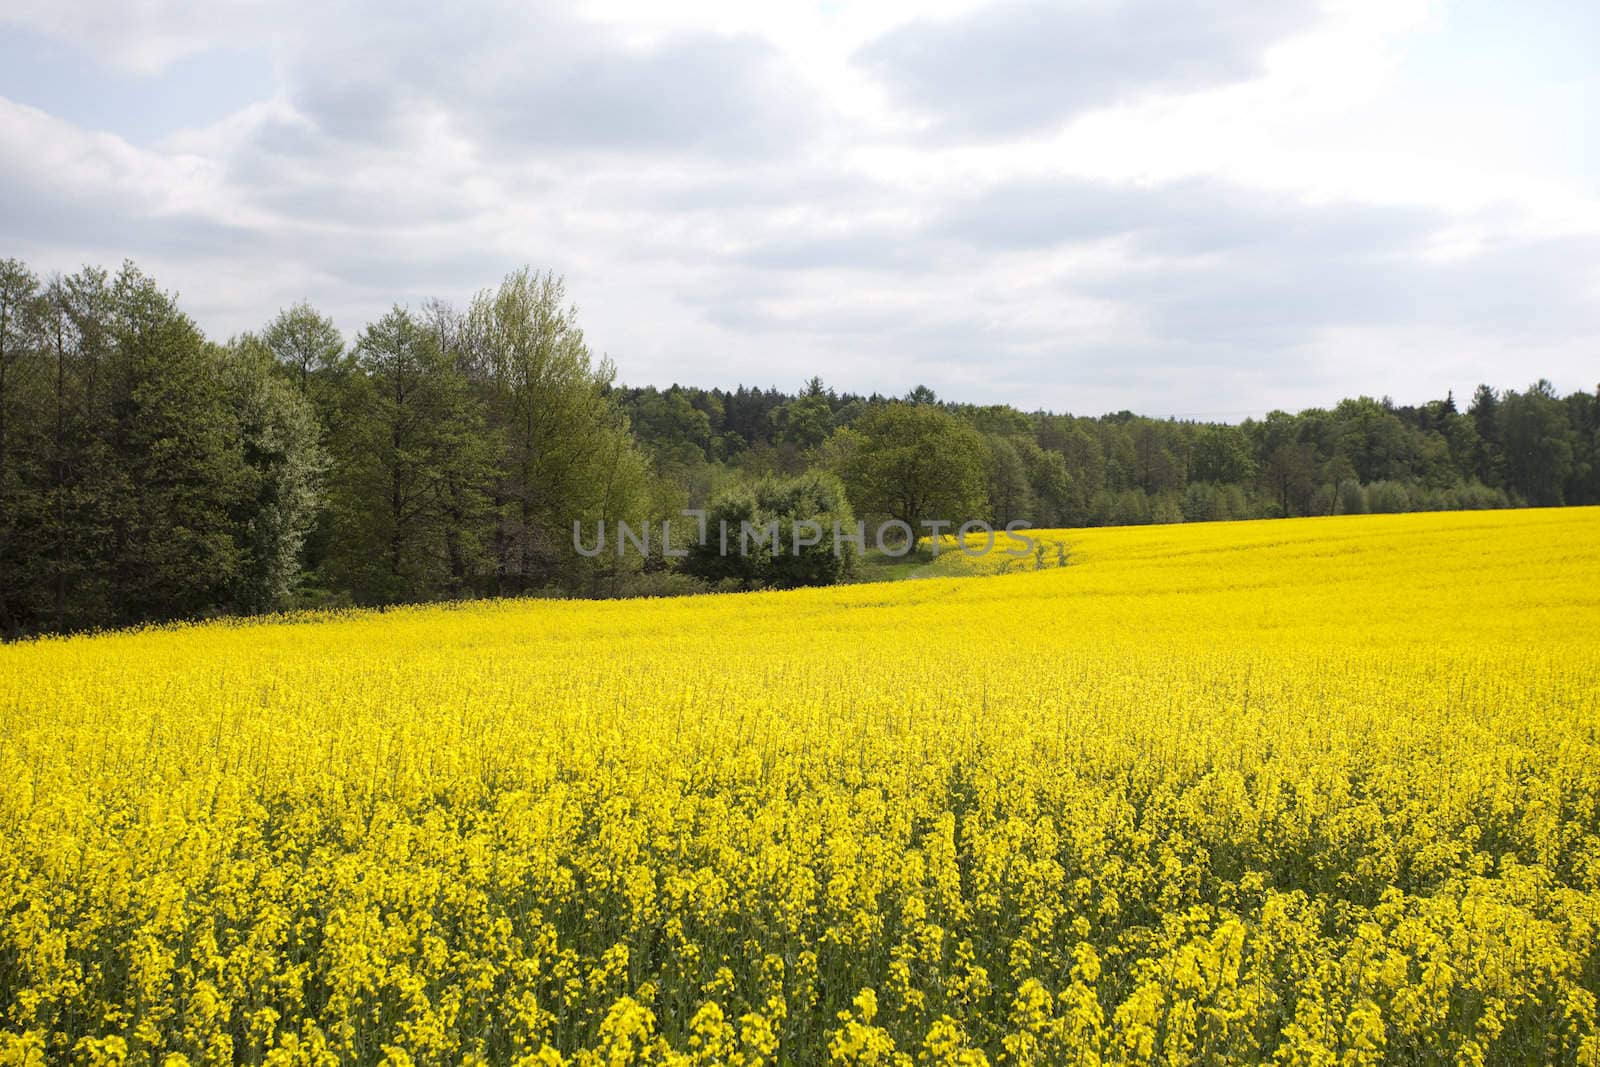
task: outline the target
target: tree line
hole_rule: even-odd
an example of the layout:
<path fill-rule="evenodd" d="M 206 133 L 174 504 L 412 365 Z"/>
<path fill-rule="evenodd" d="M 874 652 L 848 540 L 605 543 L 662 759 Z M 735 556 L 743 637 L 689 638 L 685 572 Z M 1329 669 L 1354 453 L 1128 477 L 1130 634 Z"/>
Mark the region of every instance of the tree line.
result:
<path fill-rule="evenodd" d="M 644 529 L 695 508 L 756 521 L 897 519 L 920 531 L 927 520 L 1027 521 L 1039 527 L 1600 502 L 1600 397 L 1580 392 L 1562 398 L 1543 380 L 1523 391 L 1478 388 L 1465 412 L 1449 397 L 1413 408 L 1367 398 L 1233 425 L 1144 418 L 1125 412 L 1093 418 L 943 402 L 923 386 L 900 398 L 835 392 L 815 377 L 800 390 L 617 387 L 612 363 L 591 353 L 560 278 L 523 268 L 458 308 L 440 301 L 393 309 L 349 339 L 308 303 L 283 309 L 259 330 L 216 343 L 134 264 L 42 278 L 15 259 L 0 261 L 0 634 L 12 636 L 299 608 L 538 594 L 609 595 L 841 581 L 850 561 L 822 548 L 796 559 L 733 560 L 701 549 L 681 559 L 576 551 L 574 526 Z"/>
<path fill-rule="evenodd" d="M 924 386 L 901 398 L 836 393 L 814 379 L 798 394 L 759 389 L 638 388 L 618 390 L 622 405 L 654 465 L 688 486 L 714 487 L 730 467 L 748 475 L 789 475 L 819 466 L 843 475 L 854 500 L 886 515 L 893 492 L 911 493 L 900 512 L 916 510 L 915 488 L 943 493 L 942 507 L 1000 522 L 1023 517 L 1040 527 L 1071 527 L 1361 513 L 1600 504 L 1600 390 L 1561 396 L 1543 379 L 1520 391 L 1480 385 L 1463 411 L 1452 395 L 1414 407 L 1363 396 L 1293 414 L 1281 411 L 1233 424 L 1142 417 L 1127 411 L 1092 417 L 942 402 Z M 943 458 L 920 478 L 906 463 L 932 448 Z"/>
<path fill-rule="evenodd" d="M 14 259 L 0 264 L 0 632 L 11 635 L 339 604 L 380 604 L 582 587 L 599 576 L 569 549 L 570 523 L 643 519 L 652 510 L 650 468 L 610 390 L 612 367 L 591 357 L 559 279 L 523 270 L 459 310 L 434 301 L 417 311 L 397 306 L 346 343 L 330 320 L 303 304 L 284 310 L 262 329 L 219 344 L 208 340 L 173 299 L 130 263 L 113 275 L 96 267 L 43 281 Z"/>

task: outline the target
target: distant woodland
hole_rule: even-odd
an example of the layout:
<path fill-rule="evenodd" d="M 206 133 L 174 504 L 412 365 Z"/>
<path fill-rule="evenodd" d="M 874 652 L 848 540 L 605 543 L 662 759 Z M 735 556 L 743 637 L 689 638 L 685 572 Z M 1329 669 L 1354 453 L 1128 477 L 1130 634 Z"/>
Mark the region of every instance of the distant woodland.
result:
<path fill-rule="evenodd" d="M 581 555 L 573 549 L 575 522 L 591 537 L 601 524 L 687 528 L 686 507 L 745 522 L 982 520 L 1062 527 L 1402 511 L 1600 504 L 1600 391 L 1559 395 L 1547 381 L 1406 405 L 1364 397 L 1232 425 L 1146 418 L 1126 411 L 1092 417 L 951 402 L 920 386 L 899 397 L 838 392 L 814 376 L 792 393 L 778 388 L 619 387 L 613 365 L 591 354 L 560 278 L 522 269 L 460 308 L 436 301 L 390 311 L 349 338 L 307 303 L 281 310 L 258 330 L 220 342 L 207 338 L 171 295 L 133 265 L 42 278 L 16 260 L 0 260 L 0 634 L 6 637 L 279 610 L 517 595 L 614 596 L 847 581 L 851 562 L 823 544 L 807 559 Z"/>

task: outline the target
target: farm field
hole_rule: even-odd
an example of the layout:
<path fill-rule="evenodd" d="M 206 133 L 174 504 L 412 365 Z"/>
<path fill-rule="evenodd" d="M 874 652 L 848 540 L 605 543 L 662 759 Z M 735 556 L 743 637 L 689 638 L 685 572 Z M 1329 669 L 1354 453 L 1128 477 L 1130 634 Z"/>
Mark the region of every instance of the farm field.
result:
<path fill-rule="evenodd" d="M 934 568 L 951 576 L 814 590 L 639 601 L 517 601 L 53 639 L 0 647 L 0 1063 L 601 1064 L 1600 1063 L 1600 508 L 1570 508 L 1057 531 L 1067 564 L 972 560 L 947 552 Z"/>

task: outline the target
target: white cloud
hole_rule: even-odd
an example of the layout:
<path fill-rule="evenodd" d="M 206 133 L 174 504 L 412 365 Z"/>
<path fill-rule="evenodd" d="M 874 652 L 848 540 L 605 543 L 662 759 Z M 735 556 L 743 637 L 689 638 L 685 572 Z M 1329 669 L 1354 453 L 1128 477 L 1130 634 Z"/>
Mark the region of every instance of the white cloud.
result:
<path fill-rule="evenodd" d="M 1512 28 L 1488 0 L 1339 0 L 1172 29 L 1187 0 L 1075 0 L 1071 8 L 973 2 L 767 5 L 591 0 L 577 12 L 499 0 L 456 10 L 416 4 L 345 7 L 20 2 L 0 17 L 154 80 L 189 58 L 244 45 L 268 54 L 277 86 L 223 121 L 145 143 L 120 130 L 114 108 L 97 125 L 0 99 L 0 242 L 45 270 L 135 257 L 216 335 L 255 326 L 282 304 L 310 297 L 351 332 L 396 301 L 464 297 L 525 261 L 566 274 L 592 344 L 615 358 L 625 381 L 797 384 L 815 372 L 843 388 L 899 392 L 922 380 L 949 396 L 1082 410 L 1250 411 L 1380 392 L 1408 400 L 1546 373 L 1567 389 L 1591 385 L 1600 223 L 1594 159 L 1567 147 L 1573 122 L 1590 114 L 1596 75 L 1559 45 L 1564 6 L 1532 0 Z M 1065 42 L 1073 69 L 1026 68 L 1028 34 L 1041 26 L 1094 39 Z M 1497 63 L 1515 73 L 1489 90 L 1480 84 Z"/>

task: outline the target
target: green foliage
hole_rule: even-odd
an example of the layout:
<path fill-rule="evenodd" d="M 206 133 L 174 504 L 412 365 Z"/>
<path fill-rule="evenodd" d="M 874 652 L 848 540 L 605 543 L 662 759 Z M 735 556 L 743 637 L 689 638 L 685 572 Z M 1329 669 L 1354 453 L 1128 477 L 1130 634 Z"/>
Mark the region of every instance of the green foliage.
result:
<path fill-rule="evenodd" d="M 813 377 L 800 395 L 780 406 L 773 414 L 777 441 L 805 450 L 813 449 L 821 445 L 833 429 L 833 403 L 820 378 Z"/>
<path fill-rule="evenodd" d="M 1564 503 L 1564 486 L 1573 469 L 1575 436 L 1567 418 L 1567 411 L 1549 382 L 1542 379 L 1523 393 L 1507 392 L 1501 400 L 1498 415 L 1498 433 L 1503 445 L 1504 466 L 1508 480 L 1532 505 L 1558 506 Z"/>
<path fill-rule="evenodd" d="M 644 459 L 636 451 L 627 420 L 608 393 L 615 370 L 607 360 L 593 360 L 561 279 L 525 269 L 509 274 L 497 289 L 478 294 L 459 326 L 459 359 L 475 378 L 490 423 L 496 430 L 495 475 L 490 489 L 494 515 L 492 570 L 495 593 L 524 592 L 554 583 L 580 581 L 586 566 L 571 548 L 571 524 L 644 518 L 649 477 Z"/>
<path fill-rule="evenodd" d="M 1410 493 L 1404 484 L 1388 481 L 1378 481 L 1366 487 L 1366 497 L 1369 511 L 1378 514 L 1389 514 L 1406 512 L 1412 510 L 1413 501 Z"/>
<path fill-rule="evenodd" d="M 833 584 L 849 576 L 855 549 L 835 541 L 835 531 L 853 535 L 857 523 L 843 486 L 829 473 L 814 470 L 794 478 L 765 478 L 751 485 L 730 487 L 714 497 L 708 508 L 705 541 L 690 545 L 681 567 L 686 573 L 709 582 L 732 582 L 743 588 L 768 587 L 787 588 Z"/>
<path fill-rule="evenodd" d="M 1028 470 L 1017 447 L 1006 437 L 992 434 L 985 437 L 984 473 L 989 510 L 987 518 L 999 527 L 1017 518 L 1034 521 L 1037 504 L 1028 476 Z M 953 521 L 964 521 L 965 516 L 951 517 Z"/>
<path fill-rule="evenodd" d="M 228 396 L 225 353 L 206 343 L 195 325 L 156 284 L 128 263 L 114 278 L 92 268 L 43 286 L 16 260 L 0 264 L 0 633 L 95 627 L 210 614 L 229 606 L 247 557 L 237 535 L 249 508 L 249 475 L 239 424 Z"/>
<path fill-rule="evenodd" d="M 1295 414 L 1279 411 L 1234 426 L 1142 418 L 1126 410 L 1096 418 L 947 403 L 919 385 L 902 400 L 837 392 L 814 377 L 794 396 L 773 388 L 615 387 L 610 362 L 592 356 L 558 277 L 519 270 L 459 311 L 437 302 L 383 316 L 349 352 L 335 324 L 304 301 L 282 310 L 259 332 L 218 347 L 131 263 L 114 276 L 93 267 L 43 283 L 18 260 L 0 260 L 0 636 L 311 604 L 382 603 L 517 593 L 605 595 L 706 586 L 693 567 L 744 587 L 834 581 L 831 551 L 713 565 L 573 551 L 572 529 L 674 520 L 681 544 L 682 508 L 714 505 L 735 522 L 776 517 L 786 538 L 802 513 L 902 520 L 924 535 L 925 520 L 1021 520 L 1048 527 L 1600 502 L 1600 394 L 1560 395 L 1544 380 L 1521 392 L 1478 387 L 1464 412 L 1451 395 L 1413 407 L 1363 396 Z"/>
<path fill-rule="evenodd" d="M 37 451 L 29 447 L 31 383 L 27 379 L 38 374 L 37 361 L 31 357 L 43 346 L 44 309 L 38 279 L 17 259 L 0 260 L 0 636 L 18 631 L 28 609 L 19 593 L 25 584 L 23 577 L 35 546 L 27 544 L 27 530 L 40 522 L 40 500 L 36 488 L 39 478 Z"/>
<path fill-rule="evenodd" d="M 883 516 L 904 522 L 920 537 L 925 519 L 959 523 L 986 514 L 988 503 L 983 479 L 988 452 L 983 438 L 967 423 L 941 408 L 925 403 L 891 403 L 873 408 L 850 428 L 839 431 L 833 452 L 834 468 L 843 483 L 855 512 L 870 521 Z"/>
<path fill-rule="evenodd" d="M 1192 482 L 1187 486 L 1179 504 L 1179 511 L 1183 521 L 1216 521 L 1249 518 L 1249 507 L 1242 490 L 1238 485 Z"/>
<path fill-rule="evenodd" d="M 1021 460 L 1032 500 L 1029 513 L 1020 516 L 1040 528 L 1058 528 L 1072 525 L 1077 508 L 1078 488 L 1067 468 L 1065 457 L 1060 453 L 1044 449 L 1028 438 L 1017 438 L 1012 443 Z"/>
<path fill-rule="evenodd" d="M 686 467 L 705 462 L 715 450 L 714 445 L 715 438 L 709 413 L 696 407 L 687 391 L 675 387 L 662 391 L 651 390 L 641 393 L 629 411 L 631 421 L 642 440 L 646 441 L 658 461 Z"/>
<path fill-rule="evenodd" d="M 224 390 L 243 452 L 245 471 L 236 521 L 236 542 L 243 553 L 230 600 L 236 611 L 255 613 L 288 607 L 302 577 L 302 550 L 320 509 L 327 458 L 320 444 L 320 427 L 313 407 L 301 389 L 275 372 L 273 353 L 258 339 L 248 334 L 217 354 L 223 369 Z"/>
<path fill-rule="evenodd" d="M 1337 489 L 1337 512 L 1341 514 L 1366 514 L 1368 510 L 1366 495 L 1360 483 L 1351 478 L 1340 482 Z"/>
<path fill-rule="evenodd" d="M 274 357 L 292 376 L 302 392 L 310 393 L 315 375 L 329 371 L 337 365 L 344 351 L 343 340 L 333 321 L 317 312 L 309 303 L 303 301 L 279 312 L 263 331 L 261 341 Z"/>
<path fill-rule="evenodd" d="M 105 546 L 106 615 L 118 624 L 202 615 L 224 603 L 243 562 L 230 517 L 248 486 L 242 446 L 228 410 L 218 354 L 206 344 L 198 328 L 153 281 L 127 263 L 112 282 L 111 358 L 106 369 L 107 462 L 90 474 L 88 492 L 95 497 L 111 534 Z"/>
<path fill-rule="evenodd" d="M 1113 492 L 1105 489 L 1098 495 L 1095 509 L 1100 524 L 1120 526 L 1149 524 L 1152 520 L 1151 500 L 1144 492 L 1129 488 Z"/>
<path fill-rule="evenodd" d="M 1314 450 L 1309 444 L 1286 441 L 1277 445 L 1267 457 L 1263 472 L 1263 477 L 1276 501 L 1278 515 L 1306 514 L 1313 493 L 1316 487 Z"/>
<path fill-rule="evenodd" d="M 1223 425 L 1206 425 L 1196 431 L 1191 452 L 1191 478 L 1202 483 L 1226 484 L 1247 482 L 1255 476 L 1257 464 L 1251 454 L 1247 437 L 1239 427 Z"/>
<path fill-rule="evenodd" d="M 1404 479 L 1414 474 L 1418 450 L 1417 436 L 1407 432 L 1406 427 L 1394 413 L 1378 402 L 1366 397 L 1341 402 L 1333 412 L 1338 428 L 1337 446 L 1340 453 L 1349 459 L 1358 478 L 1363 482 L 1392 479 Z"/>
<path fill-rule="evenodd" d="M 398 306 L 362 333 L 354 350 L 357 373 L 347 378 L 341 398 L 341 421 L 330 437 L 334 474 L 329 484 L 336 545 L 326 565 L 333 580 L 363 603 L 389 603 L 463 593 L 479 549 L 470 519 L 485 513 L 480 487 L 488 480 L 489 461 L 479 412 L 468 403 L 466 379 L 439 347 L 435 334 L 423 328 L 409 312 Z"/>

